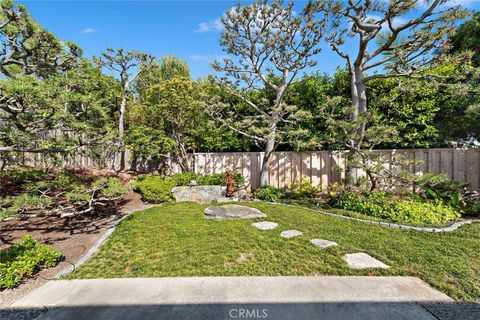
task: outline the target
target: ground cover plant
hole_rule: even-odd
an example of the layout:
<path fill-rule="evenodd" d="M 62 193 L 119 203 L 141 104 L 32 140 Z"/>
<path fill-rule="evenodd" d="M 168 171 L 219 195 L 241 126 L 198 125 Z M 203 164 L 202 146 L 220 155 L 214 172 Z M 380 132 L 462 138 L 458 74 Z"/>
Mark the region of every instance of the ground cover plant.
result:
<path fill-rule="evenodd" d="M 21 241 L 4 250 L 0 250 L 0 290 L 16 287 L 25 277 L 29 277 L 41 269 L 55 266 L 61 259 L 63 255 L 47 245 L 43 245 L 27 235 Z"/>
<path fill-rule="evenodd" d="M 203 211 L 206 206 L 189 203 L 173 203 L 136 213 L 122 221 L 109 240 L 94 257 L 72 274 L 70 278 L 160 277 L 169 276 L 236 276 L 347 275 L 384 275 L 417 276 L 455 299 L 480 301 L 480 239 L 474 235 L 480 233 L 480 223 L 465 226 L 452 233 L 429 233 L 411 230 L 398 230 L 324 215 L 303 209 L 265 203 L 241 203 L 261 210 L 268 215 L 268 220 L 280 224 L 276 230 L 261 231 L 250 226 L 253 220 L 219 221 L 206 220 L 203 216 Z M 341 258 L 345 253 L 365 252 L 391 266 L 388 270 L 375 269 L 359 270 L 350 269 Z M 320 250 L 308 241 L 314 238 L 327 239 L 339 243 L 337 247 Z M 296 229 L 305 233 L 301 237 L 290 239 L 280 238 L 280 231 Z"/>
<path fill-rule="evenodd" d="M 416 224 L 442 225 L 449 221 L 455 220 L 460 218 L 460 213 L 452 207 L 439 202 L 430 202 L 411 199 L 399 199 L 382 192 L 356 193 L 349 191 L 343 191 L 330 198 L 328 204 L 335 208 L 343 209 L 360 213 L 370 216 L 386 219 L 393 222 Z"/>
<path fill-rule="evenodd" d="M 51 215 L 58 215 L 66 217 L 71 215 L 100 213 L 104 211 L 113 209 L 128 189 L 121 180 L 112 173 L 106 172 L 95 172 L 85 169 L 66 169 L 50 171 L 26 168 L 18 168 L 0 172 L 0 178 L 2 185 L 0 192 L 0 211 L 2 216 L 21 214 L 25 216 L 32 215 L 42 216 Z"/>

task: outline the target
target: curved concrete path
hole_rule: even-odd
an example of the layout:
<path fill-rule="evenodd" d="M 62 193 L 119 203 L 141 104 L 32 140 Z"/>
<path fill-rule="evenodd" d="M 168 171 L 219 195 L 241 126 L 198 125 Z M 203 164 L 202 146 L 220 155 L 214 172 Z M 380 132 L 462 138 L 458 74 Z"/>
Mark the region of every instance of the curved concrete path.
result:
<path fill-rule="evenodd" d="M 94 320 L 120 319 L 124 320 L 159 319 L 189 319 L 202 320 L 255 318 L 280 320 L 285 319 L 344 319 L 355 320 L 359 319 L 382 320 L 410 319 L 427 320 L 437 319 L 419 303 L 436 302 L 453 303 L 449 297 L 435 290 L 419 279 L 412 277 L 353 277 L 324 276 L 320 277 L 201 277 L 179 278 L 145 278 L 70 280 L 52 281 L 10 306 L 20 311 L 31 309 L 42 309 L 46 311 L 37 319 L 44 320 L 56 319 Z"/>

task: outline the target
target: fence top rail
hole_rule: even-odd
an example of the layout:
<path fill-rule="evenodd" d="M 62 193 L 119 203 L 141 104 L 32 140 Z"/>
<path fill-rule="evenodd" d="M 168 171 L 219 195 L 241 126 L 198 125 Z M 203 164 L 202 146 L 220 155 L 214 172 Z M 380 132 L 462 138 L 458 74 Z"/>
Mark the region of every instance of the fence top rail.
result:
<path fill-rule="evenodd" d="M 473 147 L 463 148 L 457 148 L 451 147 L 453 148 L 427 148 L 397 149 L 374 149 L 371 151 L 378 152 L 405 152 L 422 151 L 426 152 L 431 151 L 459 151 L 476 150 L 480 151 L 480 148 Z M 220 155 L 234 154 L 238 155 L 249 154 L 263 154 L 263 151 L 243 151 L 245 152 L 239 151 L 227 151 L 225 152 L 200 152 L 190 153 L 193 155 Z M 337 153 L 348 152 L 348 150 L 312 150 L 310 151 L 276 151 L 273 153 L 298 153 L 296 154 L 303 153 Z"/>

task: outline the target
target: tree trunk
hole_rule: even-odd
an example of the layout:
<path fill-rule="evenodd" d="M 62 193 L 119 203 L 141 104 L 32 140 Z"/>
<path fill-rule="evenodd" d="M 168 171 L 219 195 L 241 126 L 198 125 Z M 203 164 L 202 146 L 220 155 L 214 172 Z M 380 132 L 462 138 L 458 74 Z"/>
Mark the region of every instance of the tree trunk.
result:
<path fill-rule="evenodd" d="M 126 108 L 128 92 L 124 92 L 122 95 L 118 127 L 119 131 L 119 141 L 120 161 L 120 165 L 119 170 L 122 171 L 124 170 L 126 166 L 125 161 L 125 156 L 124 135 L 124 119 Z"/>
<path fill-rule="evenodd" d="M 261 169 L 260 182 L 260 187 L 263 187 L 268 185 L 269 179 L 269 168 L 271 157 L 272 154 L 275 148 L 275 139 L 269 139 L 266 144 L 265 152 L 263 160 Z"/>
<path fill-rule="evenodd" d="M 272 154 L 276 147 L 276 128 L 278 120 L 277 116 L 273 116 L 270 120 L 269 127 L 269 134 L 266 143 L 264 156 L 261 169 L 260 182 L 260 187 L 267 186 L 269 181 L 269 167 Z"/>
<path fill-rule="evenodd" d="M 353 109 L 351 116 L 352 122 L 356 122 L 361 114 L 367 111 L 367 98 L 365 84 L 363 80 L 363 71 L 360 66 L 354 65 L 350 75 L 351 75 L 351 94 Z M 361 148 L 365 133 L 366 123 L 363 121 L 357 128 L 355 136 L 351 138 L 349 145 L 349 157 L 352 158 Z M 346 183 L 352 183 L 354 178 L 353 175 L 353 168 L 349 165 L 347 165 L 345 175 Z"/>

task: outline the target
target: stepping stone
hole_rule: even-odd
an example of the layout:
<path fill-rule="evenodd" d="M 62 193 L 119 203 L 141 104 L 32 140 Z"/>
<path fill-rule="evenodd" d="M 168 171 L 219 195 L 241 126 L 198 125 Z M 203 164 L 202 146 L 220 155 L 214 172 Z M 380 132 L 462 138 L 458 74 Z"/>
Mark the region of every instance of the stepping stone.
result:
<path fill-rule="evenodd" d="M 335 242 L 327 240 L 321 239 L 313 239 L 309 241 L 320 249 L 321 249 L 333 246 L 337 246 L 338 244 Z"/>
<path fill-rule="evenodd" d="M 355 253 L 351 254 L 346 254 L 343 258 L 347 263 L 349 267 L 355 269 L 378 268 L 386 269 L 390 267 L 389 266 L 380 261 L 365 253 Z"/>
<path fill-rule="evenodd" d="M 294 237 L 303 235 L 303 233 L 297 230 L 289 230 L 281 232 L 280 236 L 284 238 L 292 238 Z"/>
<path fill-rule="evenodd" d="M 266 221 L 264 221 L 260 222 L 252 223 L 252 227 L 253 226 L 258 229 L 263 230 L 270 230 L 275 229 L 278 225 L 278 223 Z"/>
<path fill-rule="evenodd" d="M 260 218 L 267 218 L 266 214 L 255 208 L 248 207 L 239 205 L 223 205 L 219 206 L 215 206 L 207 207 L 204 211 L 204 215 L 206 219 L 225 220 L 241 219 Z"/>

